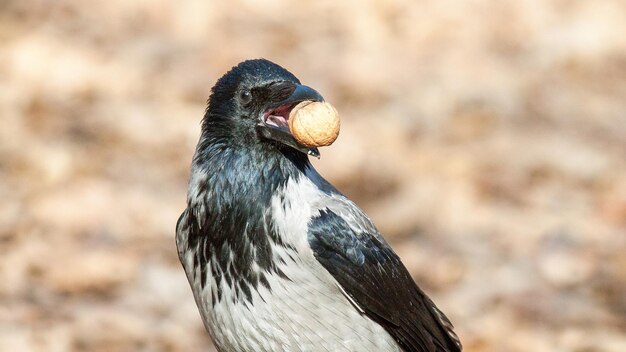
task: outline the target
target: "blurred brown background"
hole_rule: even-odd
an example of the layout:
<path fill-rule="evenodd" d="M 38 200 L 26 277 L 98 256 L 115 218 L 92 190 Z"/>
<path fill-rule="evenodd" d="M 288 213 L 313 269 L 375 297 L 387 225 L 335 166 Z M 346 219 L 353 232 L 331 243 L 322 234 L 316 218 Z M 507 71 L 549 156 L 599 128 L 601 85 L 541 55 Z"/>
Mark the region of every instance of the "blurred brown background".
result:
<path fill-rule="evenodd" d="M 174 225 L 184 207 L 188 170 L 209 90 L 222 73 L 243 59 L 263 57 L 283 65 L 337 106 L 343 118 L 340 139 L 315 162 L 320 171 L 368 212 L 400 254 L 418 282 L 453 320 L 467 351 L 626 351 L 626 4 L 623 0 L 435 1 L 188 1 L 89 1 L 2 0 L 0 10 L 0 351 L 205 351 L 209 344 L 175 251 Z"/>

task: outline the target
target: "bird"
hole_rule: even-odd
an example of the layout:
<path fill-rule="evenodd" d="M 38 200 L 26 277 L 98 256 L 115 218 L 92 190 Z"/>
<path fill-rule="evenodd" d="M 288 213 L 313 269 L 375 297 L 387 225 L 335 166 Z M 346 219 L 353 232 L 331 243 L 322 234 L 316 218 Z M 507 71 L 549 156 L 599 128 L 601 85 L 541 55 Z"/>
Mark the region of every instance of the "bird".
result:
<path fill-rule="evenodd" d="M 322 95 L 312 88 L 303 84 L 288 70 L 266 59 L 251 59 L 239 63 L 218 79 L 211 91 L 201 126 L 200 137 L 192 159 L 186 206 L 176 225 L 176 247 L 203 323 L 215 346 L 219 352 L 262 351 L 462 351 L 462 346 L 450 320 L 416 284 L 405 266 L 366 214 L 353 202 L 322 177 L 311 164 L 310 157 L 320 157 L 318 148 L 299 145 L 288 129 L 289 111 L 301 101 L 324 102 Z"/>

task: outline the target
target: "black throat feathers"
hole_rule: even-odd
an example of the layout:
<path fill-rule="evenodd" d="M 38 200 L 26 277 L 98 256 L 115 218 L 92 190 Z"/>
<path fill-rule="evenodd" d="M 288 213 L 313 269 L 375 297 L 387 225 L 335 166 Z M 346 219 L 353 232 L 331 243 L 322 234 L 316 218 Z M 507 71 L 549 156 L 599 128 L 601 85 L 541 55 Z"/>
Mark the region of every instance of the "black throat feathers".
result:
<path fill-rule="evenodd" d="M 290 148 L 283 148 L 267 143 L 257 143 L 256 138 L 244 139 L 220 135 L 220 132 L 233 131 L 218 125 L 211 129 L 213 133 L 204 134 L 194 157 L 188 197 L 187 215 L 179 225 L 188 232 L 188 250 L 195 254 L 193 260 L 195 280 L 199 280 L 201 287 L 212 284 L 207 280 L 214 279 L 216 284 L 212 287 L 212 305 L 223 299 L 251 302 L 252 292 L 262 285 L 271 290 L 266 275 L 276 274 L 285 279 L 289 279 L 279 268 L 285 261 L 272 250 L 278 246 L 285 248 L 285 252 L 295 254 L 295 249 L 282 241 L 272 220 L 270 210 L 272 197 L 291 179 L 303 176 L 306 168 L 311 168 L 307 156 Z M 228 285 L 234 293 L 234 297 L 223 297 L 222 285 Z"/>

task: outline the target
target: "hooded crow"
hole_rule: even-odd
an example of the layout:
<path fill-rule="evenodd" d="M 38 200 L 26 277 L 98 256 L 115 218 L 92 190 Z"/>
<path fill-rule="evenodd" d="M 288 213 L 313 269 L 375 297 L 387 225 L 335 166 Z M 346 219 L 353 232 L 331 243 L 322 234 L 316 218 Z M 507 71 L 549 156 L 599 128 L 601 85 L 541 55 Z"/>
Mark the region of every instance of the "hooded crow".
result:
<path fill-rule="evenodd" d="M 309 155 L 319 156 L 318 149 L 301 146 L 294 140 L 287 127 L 290 109 L 301 101 L 324 101 L 319 93 L 303 84 L 287 70 L 267 60 L 260 59 L 243 61 L 219 79 L 213 88 L 202 123 L 201 134 L 192 162 L 186 208 L 178 220 L 176 238 L 178 253 L 193 292 L 203 322 L 218 351 L 461 351 L 462 347 L 450 321 L 416 285 L 404 265 L 364 212 L 317 173 L 309 161 Z"/>

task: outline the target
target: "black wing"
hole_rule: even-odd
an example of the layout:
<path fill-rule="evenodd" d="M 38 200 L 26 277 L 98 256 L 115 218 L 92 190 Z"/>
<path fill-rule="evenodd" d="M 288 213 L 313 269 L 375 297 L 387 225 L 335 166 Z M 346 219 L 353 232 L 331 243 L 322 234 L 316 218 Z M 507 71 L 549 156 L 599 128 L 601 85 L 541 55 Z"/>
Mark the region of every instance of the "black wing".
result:
<path fill-rule="evenodd" d="M 461 351 L 462 347 L 450 321 L 416 285 L 400 259 L 374 229 L 369 232 L 356 230 L 345 219 L 328 209 L 324 209 L 309 222 L 308 238 L 316 258 L 336 279 L 344 291 L 363 313 L 386 329 L 402 347 L 406 351 L 434 352 L 439 351 Z"/>

